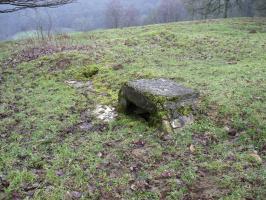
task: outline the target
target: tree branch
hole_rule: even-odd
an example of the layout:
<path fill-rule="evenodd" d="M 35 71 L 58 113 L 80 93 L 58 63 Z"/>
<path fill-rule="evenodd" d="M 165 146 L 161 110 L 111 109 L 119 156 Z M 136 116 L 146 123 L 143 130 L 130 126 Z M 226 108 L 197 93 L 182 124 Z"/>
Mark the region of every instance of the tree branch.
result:
<path fill-rule="evenodd" d="M 5 8 L 1 9 L 0 7 L 0 13 L 8 13 L 18 11 L 23 9 L 32 8 L 46 7 L 53 8 L 63 5 L 71 3 L 75 1 L 76 0 L 0 0 L 0 5 L 7 6 L 11 6 L 11 8 Z"/>

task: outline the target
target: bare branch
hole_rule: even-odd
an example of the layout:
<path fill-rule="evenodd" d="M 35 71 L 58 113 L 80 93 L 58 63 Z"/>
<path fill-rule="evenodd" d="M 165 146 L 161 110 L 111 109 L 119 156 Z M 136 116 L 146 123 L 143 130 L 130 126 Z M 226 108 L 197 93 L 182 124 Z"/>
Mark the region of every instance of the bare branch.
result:
<path fill-rule="evenodd" d="M 34 8 L 45 7 L 54 8 L 63 5 L 71 3 L 75 1 L 76 0 L 0 0 L 0 5 L 6 6 L 10 6 L 12 8 L 5 8 L 1 9 L 0 7 L 0 13 L 6 13 L 13 12 L 28 8 Z"/>

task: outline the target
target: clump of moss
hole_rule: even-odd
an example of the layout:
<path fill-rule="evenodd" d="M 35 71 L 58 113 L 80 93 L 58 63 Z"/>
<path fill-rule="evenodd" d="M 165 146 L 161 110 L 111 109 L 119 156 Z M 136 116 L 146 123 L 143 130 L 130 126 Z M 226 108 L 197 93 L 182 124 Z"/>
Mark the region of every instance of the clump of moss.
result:
<path fill-rule="evenodd" d="M 181 115 L 185 116 L 189 116 L 193 111 L 192 106 L 183 106 L 177 109 L 177 113 L 179 113 Z"/>
<path fill-rule="evenodd" d="M 86 65 L 88 66 L 84 66 L 78 69 L 78 71 L 76 73 L 76 79 L 81 80 L 86 80 L 97 74 L 99 72 L 99 68 L 95 65 Z"/>

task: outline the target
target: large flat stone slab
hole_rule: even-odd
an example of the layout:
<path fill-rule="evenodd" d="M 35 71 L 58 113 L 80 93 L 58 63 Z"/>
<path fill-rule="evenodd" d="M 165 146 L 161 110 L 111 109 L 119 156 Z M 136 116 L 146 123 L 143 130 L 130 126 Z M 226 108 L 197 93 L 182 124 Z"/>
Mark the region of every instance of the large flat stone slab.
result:
<path fill-rule="evenodd" d="M 175 97 L 184 98 L 193 97 L 198 94 L 193 90 L 185 87 L 180 84 L 179 84 L 174 81 L 167 79 L 159 78 L 161 79 L 141 79 L 133 81 L 127 82 L 127 86 L 139 91 L 142 93 L 146 93 L 146 92 L 154 95 L 163 96 L 170 98 L 177 98 Z"/>
<path fill-rule="evenodd" d="M 157 125 L 159 120 L 165 124 L 166 119 L 170 125 L 172 129 L 183 127 L 186 123 L 183 119 L 192 119 L 192 114 L 193 108 L 198 97 L 199 93 L 193 89 L 187 88 L 176 82 L 168 79 L 159 78 L 161 79 L 142 79 L 126 82 L 122 87 L 119 93 L 119 107 L 120 111 L 128 113 L 133 113 L 145 116 L 147 120 Z"/>

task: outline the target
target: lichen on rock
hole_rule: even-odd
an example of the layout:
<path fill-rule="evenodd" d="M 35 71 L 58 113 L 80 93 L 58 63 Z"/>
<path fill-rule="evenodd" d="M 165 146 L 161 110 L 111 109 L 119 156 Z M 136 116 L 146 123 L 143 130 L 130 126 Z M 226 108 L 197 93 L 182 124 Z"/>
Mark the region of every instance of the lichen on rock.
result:
<path fill-rule="evenodd" d="M 191 123 L 193 117 L 192 112 L 194 109 L 195 102 L 199 95 L 199 93 L 191 89 L 185 87 L 179 84 L 174 81 L 167 79 L 159 78 L 161 79 L 142 79 L 126 82 L 122 87 L 119 93 L 119 111 L 124 112 L 129 114 L 132 113 L 139 115 L 145 118 L 151 125 L 155 126 L 159 126 L 167 132 L 173 131 L 176 129 L 184 127 L 187 123 Z"/>

